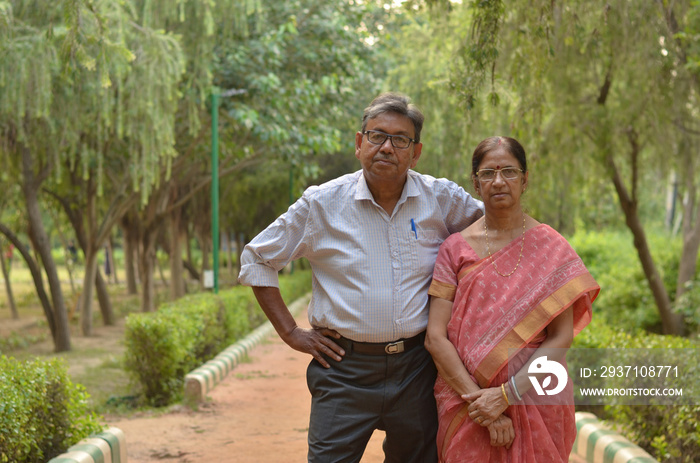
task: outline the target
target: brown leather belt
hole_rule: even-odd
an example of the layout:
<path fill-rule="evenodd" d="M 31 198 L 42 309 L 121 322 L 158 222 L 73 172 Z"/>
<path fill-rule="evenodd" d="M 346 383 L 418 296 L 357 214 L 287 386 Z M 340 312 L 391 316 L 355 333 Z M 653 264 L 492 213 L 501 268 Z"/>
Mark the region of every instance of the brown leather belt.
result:
<path fill-rule="evenodd" d="M 410 338 L 400 339 L 396 341 L 388 343 L 372 343 L 358 342 L 342 337 L 336 340 L 331 338 L 334 341 L 348 352 L 353 351 L 357 353 L 369 355 L 390 355 L 405 352 L 417 346 L 424 344 L 425 336 L 425 330 L 417 335 Z"/>

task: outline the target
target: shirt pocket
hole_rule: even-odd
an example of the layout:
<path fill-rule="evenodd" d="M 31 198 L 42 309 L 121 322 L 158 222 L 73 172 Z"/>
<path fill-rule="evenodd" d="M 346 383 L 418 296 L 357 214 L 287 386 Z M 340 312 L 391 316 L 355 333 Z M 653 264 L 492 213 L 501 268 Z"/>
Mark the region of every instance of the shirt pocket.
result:
<path fill-rule="evenodd" d="M 440 231 L 427 229 L 418 231 L 418 261 L 421 268 L 426 272 L 432 275 L 440 246 L 443 240 L 438 232 Z"/>
<path fill-rule="evenodd" d="M 442 240 L 439 231 L 427 229 L 418 229 L 415 234 L 412 230 L 406 237 L 407 251 L 410 266 L 418 270 L 421 275 L 432 275 L 435 263 Z"/>

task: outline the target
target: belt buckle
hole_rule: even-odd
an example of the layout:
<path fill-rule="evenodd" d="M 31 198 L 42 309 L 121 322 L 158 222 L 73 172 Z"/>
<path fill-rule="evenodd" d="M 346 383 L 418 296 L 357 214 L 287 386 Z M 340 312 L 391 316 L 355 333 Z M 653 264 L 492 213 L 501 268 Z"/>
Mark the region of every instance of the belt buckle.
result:
<path fill-rule="evenodd" d="M 387 354 L 391 354 L 402 353 L 404 350 L 404 340 L 396 342 L 387 344 L 385 347 L 385 351 Z"/>

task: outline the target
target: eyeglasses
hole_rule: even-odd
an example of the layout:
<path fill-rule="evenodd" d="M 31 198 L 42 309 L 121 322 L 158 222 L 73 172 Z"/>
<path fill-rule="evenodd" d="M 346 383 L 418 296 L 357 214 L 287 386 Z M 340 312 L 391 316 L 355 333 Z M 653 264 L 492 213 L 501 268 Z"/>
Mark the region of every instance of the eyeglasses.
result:
<path fill-rule="evenodd" d="M 402 135 L 392 135 L 379 131 L 371 130 L 367 130 L 362 133 L 367 134 L 367 138 L 369 142 L 376 145 L 380 145 L 384 144 L 387 138 L 391 138 L 391 143 L 394 148 L 403 149 L 408 148 L 412 142 L 416 143 L 416 140 Z"/>
<path fill-rule="evenodd" d="M 500 172 L 503 178 L 509 180 L 516 179 L 523 170 L 518 168 L 512 167 L 505 167 L 498 169 L 482 169 L 476 172 L 478 179 L 484 181 L 493 181 L 496 177 L 499 172 Z"/>

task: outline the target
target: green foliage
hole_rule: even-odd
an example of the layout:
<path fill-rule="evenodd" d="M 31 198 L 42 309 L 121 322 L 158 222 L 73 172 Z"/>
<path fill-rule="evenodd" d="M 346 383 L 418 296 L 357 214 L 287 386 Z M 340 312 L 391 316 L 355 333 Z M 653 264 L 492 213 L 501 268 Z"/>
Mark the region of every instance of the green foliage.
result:
<path fill-rule="evenodd" d="M 38 335 L 19 333 L 13 330 L 11 333 L 0 338 L 0 354 L 4 352 L 20 349 L 24 349 L 33 344 L 35 344 L 46 339 L 47 335 L 45 333 Z"/>
<path fill-rule="evenodd" d="M 471 40 L 466 41 L 460 49 L 463 67 L 456 66 L 457 81 L 452 84 L 464 101 L 468 109 L 472 109 L 476 105 L 477 95 L 487 78 L 490 77 L 491 86 L 488 96 L 489 102 L 494 106 L 498 105 L 499 97 L 494 86 L 494 64 L 499 55 L 500 28 L 503 22 L 503 16 L 505 9 L 503 2 L 498 0 L 475 2 L 472 24 Z M 463 73 L 462 68 L 468 69 L 469 73 Z"/>
<path fill-rule="evenodd" d="M 251 288 L 239 286 L 217 294 L 201 293 L 162 305 L 157 312 L 131 315 L 126 320 L 125 342 L 126 346 L 125 368 L 140 386 L 147 403 L 153 406 L 163 406 L 181 399 L 184 376 L 190 371 L 215 356 L 228 345 L 243 337 L 265 319 L 253 308 L 257 306 Z M 280 277 L 280 290 L 286 300 L 291 301 L 308 292 L 310 287 L 310 271 L 303 271 Z"/>
<path fill-rule="evenodd" d="M 227 194 L 236 199 L 229 202 L 223 213 L 230 223 L 235 224 L 235 230 L 248 236 L 254 236 L 275 220 L 289 205 L 289 181 L 288 164 L 275 162 L 253 167 L 245 170 L 236 182 L 227 187 Z M 256 207 L 251 207 L 252 203 Z"/>
<path fill-rule="evenodd" d="M 691 333 L 700 334 L 700 279 L 690 281 L 685 284 L 686 292 L 682 294 L 680 298 L 676 301 L 675 310 L 682 314 L 685 320 L 687 330 Z"/>
<path fill-rule="evenodd" d="M 227 345 L 245 336 L 253 328 L 257 327 L 265 321 L 264 314 L 262 319 L 257 315 L 261 312 L 249 290 L 238 288 L 240 289 L 223 291 L 219 293 L 219 298 L 223 307 L 230 308 L 225 311 L 225 325 L 224 330 L 228 335 L 226 342 Z M 235 306 L 236 310 L 229 310 Z M 218 354 L 218 351 L 213 353 Z M 227 346 L 220 346 L 225 348 Z"/>
<path fill-rule="evenodd" d="M 664 336 L 646 331 L 658 329 L 660 323 L 651 294 L 645 279 L 629 233 L 612 231 L 604 232 L 577 232 L 570 241 L 603 289 L 593 306 L 593 322 L 575 338 L 573 348 L 663 348 L 698 349 L 697 341 L 673 336 Z M 695 462 L 700 458 L 700 405 L 659 406 L 655 405 L 606 405 L 601 411 L 595 410 L 603 418 L 620 427 L 622 432 L 632 441 L 637 443 L 661 461 L 680 462 Z M 649 236 L 650 246 L 668 293 L 674 295 L 681 245 L 681 239 L 670 239 L 663 231 Z M 695 281 L 688 283 L 688 290 L 675 304 L 676 310 L 684 314 L 687 325 L 690 329 L 697 329 L 700 300 L 700 286 Z"/>
<path fill-rule="evenodd" d="M 651 331 L 661 331 L 660 317 L 633 244 L 633 240 L 629 232 L 609 231 L 604 232 L 590 231 L 579 231 L 569 241 L 603 289 L 593 307 L 594 318 L 600 317 L 608 324 L 630 330 L 643 329 Z M 680 238 L 672 239 L 663 232 L 647 235 L 651 251 L 667 291 L 671 295 L 675 294 L 675 290 L 682 244 Z M 678 309 L 686 314 L 686 322 L 697 325 L 692 320 L 694 313 L 691 308 Z M 688 298 L 698 297 L 694 291 Z"/>
<path fill-rule="evenodd" d="M 447 15 L 439 14 L 430 17 L 430 21 L 426 21 L 423 14 L 406 14 L 406 19 L 394 21 L 402 27 L 393 34 L 390 42 L 387 60 L 393 60 L 385 85 L 386 89 L 399 91 L 408 94 L 425 115 L 425 126 L 420 138 L 425 148 L 416 168 L 421 172 L 440 177 L 447 177 L 466 188 L 470 188 L 470 150 L 483 138 L 479 118 L 474 112 L 466 115 L 458 97 L 447 84 L 460 44 L 455 40 L 446 40 L 446 37 L 459 37 L 465 34 L 471 19 L 469 12 L 462 7 Z M 488 128 L 490 134 L 497 130 L 493 121 Z"/>
<path fill-rule="evenodd" d="M 65 451 L 69 447 L 87 436 L 103 430 L 96 415 L 89 410 L 87 402 L 87 394 L 81 385 L 73 384 L 68 377 L 65 365 L 61 360 L 41 361 L 43 360 L 20 361 L 0 355 L 0 462 L 35 463 L 42 463 Z"/>
<path fill-rule="evenodd" d="M 688 13 L 688 20 L 683 30 L 677 34 L 676 38 L 687 50 L 687 66 L 688 70 L 697 76 L 700 75 L 700 2 L 695 0 L 690 2 L 691 6 Z"/>
<path fill-rule="evenodd" d="M 182 384 L 182 374 L 194 363 L 192 359 L 188 359 L 194 343 L 192 339 L 197 333 L 193 330 L 194 323 L 190 324 L 184 316 L 153 316 L 149 314 L 130 315 L 126 320 L 125 343 L 126 347 L 125 368 L 140 385 L 148 403 L 157 406 L 161 406 L 178 397 Z"/>
<path fill-rule="evenodd" d="M 242 149 L 241 132 L 253 137 L 247 141 L 252 149 L 299 162 L 304 155 L 336 152 L 353 140 L 342 138 L 340 129 L 345 128 L 353 117 L 359 121 L 363 107 L 374 95 L 380 84 L 376 69 L 382 69 L 378 46 L 370 46 L 368 42 L 376 27 L 372 14 L 376 8 L 368 3 L 340 1 L 300 0 L 286 1 L 262 0 L 265 16 L 260 16 L 250 34 L 222 44 L 219 50 L 215 69 L 218 87 L 242 90 L 238 97 L 222 100 L 222 106 L 233 120 L 237 149 Z"/>
<path fill-rule="evenodd" d="M 700 458 L 700 405 L 674 405 L 670 406 L 652 405 L 606 405 L 600 417 L 616 425 L 627 438 L 636 443 L 656 457 L 659 461 L 685 463 L 697 462 Z M 637 331 L 632 333 L 619 328 L 613 328 L 600 318 L 594 318 L 591 324 L 575 338 L 573 348 L 640 348 L 657 349 L 662 348 L 685 349 L 696 349 L 700 348 L 697 342 L 684 338 Z"/>

